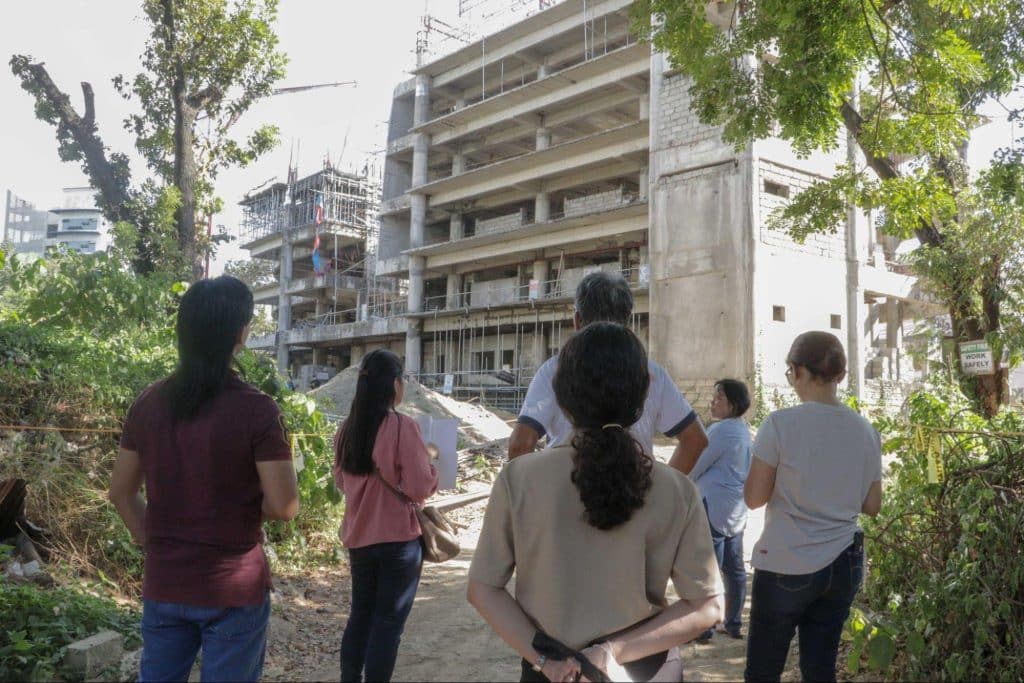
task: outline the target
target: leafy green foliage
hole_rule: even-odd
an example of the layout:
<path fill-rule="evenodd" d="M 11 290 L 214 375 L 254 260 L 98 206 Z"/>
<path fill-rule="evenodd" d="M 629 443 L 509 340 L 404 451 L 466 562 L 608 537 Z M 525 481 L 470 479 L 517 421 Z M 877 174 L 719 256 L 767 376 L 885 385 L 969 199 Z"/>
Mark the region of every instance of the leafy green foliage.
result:
<path fill-rule="evenodd" d="M 138 629 L 139 613 L 119 607 L 111 600 L 64 588 L 42 589 L 32 585 L 11 585 L 0 580 L 0 614 L 4 615 L 3 626 L 0 630 L 0 679 L 17 681 L 67 679 L 67 673 L 61 666 L 65 646 L 103 630 L 113 630 L 125 636 L 129 646 L 136 646 L 139 642 Z"/>
<path fill-rule="evenodd" d="M 283 77 L 287 57 L 276 49 L 279 41 L 272 28 L 277 16 L 277 0 L 144 0 L 143 9 L 152 29 L 140 61 L 143 70 L 130 79 L 119 75 L 112 81 L 124 98 L 138 102 L 142 110 L 126 118 L 124 128 L 135 135 L 136 147 L 163 183 L 174 183 L 176 158 L 174 139 L 176 117 L 189 116 L 186 126 L 193 126 L 201 115 L 210 125 L 197 125 L 196 162 L 200 172 L 196 179 L 197 195 L 205 199 L 205 212 L 218 212 L 221 203 L 212 196 L 214 181 L 220 171 L 229 166 L 244 167 L 277 145 L 278 128 L 272 124 L 259 127 L 241 142 L 229 136 L 229 129 L 254 102 L 271 94 L 274 84 Z M 176 111 L 173 93 L 179 86 L 187 89 L 189 112 Z M 180 74 L 188 75 L 183 84 Z"/>
<path fill-rule="evenodd" d="M 887 457 L 893 457 L 886 480 L 885 501 L 880 516 L 864 521 L 870 570 L 863 595 L 869 610 L 853 612 L 844 636 L 851 644 L 847 665 L 854 672 L 865 666 L 895 679 L 936 680 L 1019 679 L 1024 675 L 1024 566 L 1020 561 L 1024 540 L 1024 437 L 1011 435 L 1024 431 L 1024 415 L 1006 410 L 990 422 L 970 411 L 968 403 L 954 388 L 941 386 L 911 396 L 909 419 L 882 418 L 875 423 L 883 434 Z M 944 463 L 945 478 L 929 477 L 929 452 Z M 963 433 L 937 435 L 927 427 L 957 430 Z"/>
<path fill-rule="evenodd" d="M 249 352 L 240 355 L 241 369 L 247 381 L 274 398 L 280 406 L 293 441 L 294 455 L 302 469 L 297 473 L 301 503 L 299 516 L 293 522 L 285 523 L 275 522 L 270 524 L 271 538 L 281 539 L 292 538 L 305 542 L 304 534 L 322 527 L 324 514 L 341 502 L 341 496 L 333 481 L 333 437 L 336 426 L 328 421 L 311 397 L 287 389 L 281 380 L 272 361 L 268 357 Z"/>
<path fill-rule="evenodd" d="M 909 261 L 948 308 L 960 340 L 988 339 L 998 355 L 1004 345 L 1022 347 L 1024 242 L 1021 238 L 1024 159 L 1018 151 L 999 150 L 992 169 L 972 180 L 964 159 L 971 131 L 983 123 L 980 104 L 1009 95 L 1024 76 L 1024 25 L 1020 3 L 999 0 L 907 1 L 855 0 L 774 0 L 708 4 L 699 0 L 641 0 L 635 7 L 637 25 L 689 80 L 694 109 L 702 123 L 721 126 L 724 140 L 740 148 L 754 140 L 775 137 L 788 141 L 799 155 L 836 150 L 848 135 L 864 156 L 837 168 L 833 177 L 813 184 L 774 216 L 774 224 L 801 240 L 813 233 L 834 232 L 851 206 L 874 213 L 883 232 L 902 238 L 916 237 L 922 246 Z M 989 418 L 996 413 L 1003 390 L 1002 374 L 986 380 L 963 380 L 963 384 Z M 1008 117 L 1020 121 L 1019 110 Z"/>

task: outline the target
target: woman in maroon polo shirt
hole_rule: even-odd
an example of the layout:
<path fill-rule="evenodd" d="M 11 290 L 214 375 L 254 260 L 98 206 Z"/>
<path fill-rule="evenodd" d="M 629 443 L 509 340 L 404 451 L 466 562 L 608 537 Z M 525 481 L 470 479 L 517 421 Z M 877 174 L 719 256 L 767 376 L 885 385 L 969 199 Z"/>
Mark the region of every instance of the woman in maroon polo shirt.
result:
<path fill-rule="evenodd" d="M 421 530 L 413 507 L 384 485 L 383 478 L 420 504 L 437 489 L 438 478 L 416 422 L 394 410 L 405 394 L 401 360 L 392 352 L 380 348 L 366 355 L 361 364 L 356 391 L 348 416 L 336 436 L 335 482 L 347 499 L 341 539 L 348 550 L 352 583 L 351 612 L 342 638 L 341 653 L 341 681 L 387 681 L 391 678 L 404 625 L 413 604 L 422 565 Z"/>
<path fill-rule="evenodd" d="M 146 388 L 129 410 L 111 480 L 110 497 L 136 541 L 145 548 L 140 681 L 185 681 L 202 646 L 201 680 L 257 681 L 262 673 L 269 613 L 270 572 L 261 543 L 263 519 L 290 520 L 298 510 L 298 493 L 292 457 L 280 411 L 273 400 L 239 378 L 231 369 L 232 359 L 246 341 L 253 312 L 253 296 L 244 283 L 228 275 L 194 283 L 182 298 L 177 318 L 178 365 L 171 376 Z M 146 497 L 139 494 L 144 482 Z"/>

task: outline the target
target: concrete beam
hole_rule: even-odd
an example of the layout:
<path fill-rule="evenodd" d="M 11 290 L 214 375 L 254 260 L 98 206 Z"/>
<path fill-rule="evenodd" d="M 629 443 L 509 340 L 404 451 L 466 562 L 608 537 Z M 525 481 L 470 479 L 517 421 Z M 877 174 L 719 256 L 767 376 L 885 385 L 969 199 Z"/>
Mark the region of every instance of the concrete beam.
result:
<path fill-rule="evenodd" d="M 524 229 L 508 233 L 503 241 L 477 245 L 467 245 L 457 251 L 427 256 L 425 264 L 428 270 L 436 270 L 468 263 L 482 261 L 500 256 L 508 256 L 514 260 L 535 251 L 575 244 L 584 240 L 605 239 L 633 232 L 641 233 L 646 230 L 647 217 L 645 212 L 641 215 L 633 215 L 611 220 L 603 220 L 600 214 L 588 216 L 586 225 L 574 220 L 572 229 L 559 229 L 559 220 L 538 226 L 536 230 Z"/>
<path fill-rule="evenodd" d="M 588 93 L 606 90 L 608 85 L 633 76 L 649 74 L 650 65 L 649 46 L 635 45 L 623 48 L 549 76 L 541 81 L 536 81 L 499 96 L 493 97 L 425 124 L 416 130 L 432 134 L 434 143 L 438 144 L 477 133 L 516 116 L 544 111 Z"/>
<path fill-rule="evenodd" d="M 435 86 L 442 86 L 474 73 L 480 69 L 527 50 L 541 46 L 545 42 L 561 35 L 580 30 L 580 13 L 571 6 L 576 3 L 570 2 L 556 12 L 538 14 L 534 21 L 519 22 L 505 30 L 468 46 L 442 60 L 427 65 L 420 71 L 432 73 Z M 586 7 L 588 18 L 598 18 L 615 13 L 632 5 L 633 0 L 590 0 Z M 494 47 L 487 49 L 488 38 Z M 452 68 L 444 68 L 447 62 L 453 64 Z M 559 14 L 566 15 L 556 19 L 549 19 Z M 472 54 L 474 59 L 467 58 Z M 515 34 L 523 31 L 523 35 Z"/>
<path fill-rule="evenodd" d="M 439 180 L 414 188 L 415 192 L 430 195 L 430 207 L 438 207 L 495 192 L 519 182 L 538 180 L 551 176 L 560 176 L 588 166 L 601 164 L 609 159 L 645 151 L 649 146 L 648 126 L 646 121 L 622 127 L 480 168 L 457 176 Z"/>

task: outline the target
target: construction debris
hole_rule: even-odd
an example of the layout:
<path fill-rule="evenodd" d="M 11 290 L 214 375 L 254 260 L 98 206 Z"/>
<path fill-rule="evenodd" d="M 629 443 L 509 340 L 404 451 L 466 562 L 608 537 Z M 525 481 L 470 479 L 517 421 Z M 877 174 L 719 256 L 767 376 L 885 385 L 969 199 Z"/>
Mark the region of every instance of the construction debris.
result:
<path fill-rule="evenodd" d="M 398 410 L 413 417 L 425 415 L 442 418 L 454 418 L 460 421 L 459 433 L 462 443 L 477 446 L 508 438 L 512 429 L 504 418 L 480 405 L 458 401 L 425 387 L 411 377 L 405 384 L 405 395 Z M 354 397 L 358 380 L 358 366 L 351 366 L 320 387 L 309 393 L 324 401 L 329 412 L 341 416 L 347 415 Z"/>

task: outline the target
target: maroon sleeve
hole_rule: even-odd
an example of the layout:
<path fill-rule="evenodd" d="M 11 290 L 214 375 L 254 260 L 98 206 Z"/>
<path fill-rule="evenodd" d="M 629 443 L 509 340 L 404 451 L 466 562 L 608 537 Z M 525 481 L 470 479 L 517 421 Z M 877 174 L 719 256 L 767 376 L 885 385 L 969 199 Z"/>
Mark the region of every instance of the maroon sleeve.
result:
<path fill-rule="evenodd" d="M 437 490 L 438 480 L 438 475 L 434 466 L 430 464 L 430 456 L 426 448 L 419 426 L 413 419 L 403 415 L 400 424 L 402 446 L 398 454 L 401 464 L 402 477 L 401 482 L 402 489 L 414 502 L 421 503 Z"/>
<path fill-rule="evenodd" d="M 262 395 L 253 407 L 253 428 L 251 445 L 255 462 L 267 461 L 292 460 L 292 454 L 284 417 L 276 403 L 268 396 Z"/>
<path fill-rule="evenodd" d="M 129 409 L 125 418 L 119 444 L 121 449 L 138 452 L 137 426 L 139 409 L 139 404 L 142 397 L 140 394 L 133 403 Z"/>

